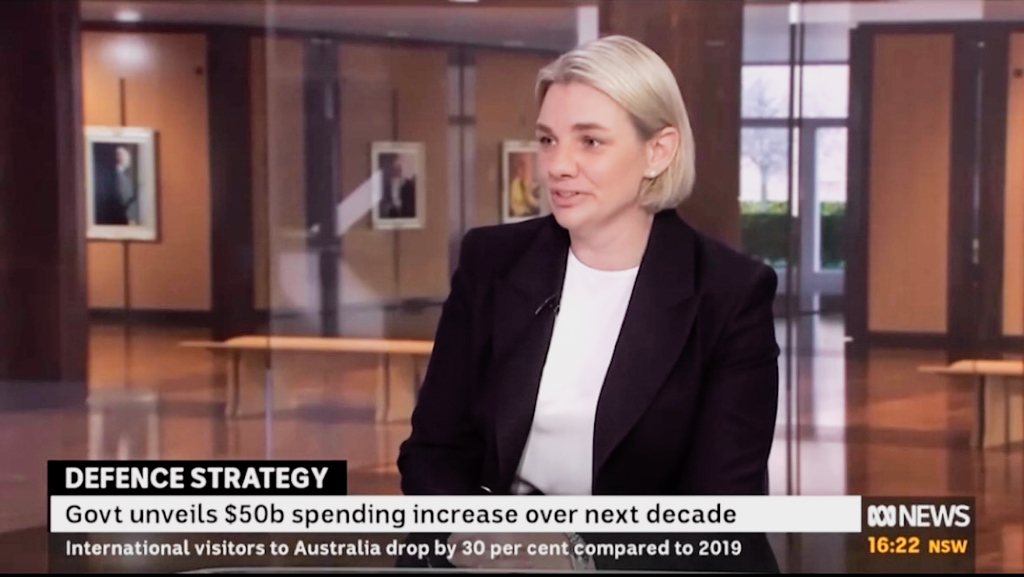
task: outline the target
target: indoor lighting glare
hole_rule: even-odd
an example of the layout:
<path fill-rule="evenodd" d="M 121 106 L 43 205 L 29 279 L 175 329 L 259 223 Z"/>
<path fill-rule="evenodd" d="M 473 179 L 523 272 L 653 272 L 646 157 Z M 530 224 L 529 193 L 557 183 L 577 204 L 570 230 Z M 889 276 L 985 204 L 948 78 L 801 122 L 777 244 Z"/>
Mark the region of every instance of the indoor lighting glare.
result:
<path fill-rule="evenodd" d="M 119 38 L 107 44 L 104 48 L 105 56 L 118 74 L 128 74 L 138 71 L 147 67 L 151 58 L 146 44 L 138 37 L 133 35 Z"/>
<path fill-rule="evenodd" d="M 139 22 L 143 20 L 140 11 L 129 9 L 118 10 L 115 15 L 115 19 L 120 22 L 130 23 Z"/>
<path fill-rule="evenodd" d="M 791 1 L 789 5 L 789 24 L 797 24 L 801 23 L 802 19 L 802 7 L 800 3 Z"/>

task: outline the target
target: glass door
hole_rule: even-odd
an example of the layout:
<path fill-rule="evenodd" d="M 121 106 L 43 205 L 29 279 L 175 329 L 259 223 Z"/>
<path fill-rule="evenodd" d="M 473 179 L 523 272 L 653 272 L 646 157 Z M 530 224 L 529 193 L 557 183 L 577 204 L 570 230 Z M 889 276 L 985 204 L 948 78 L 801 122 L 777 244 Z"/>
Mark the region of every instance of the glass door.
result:
<path fill-rule="evenodd" d="M 800 209 L 807 217 L 800 220 L 800 259 L 801 291 L 806 297 L 801 304 L 801 312 L 822 311 L 822 298 L 841 295 L 843 291 L 843 269 L 842 236 L 847 194 L 846 172 L 847 132 L 844 119 L 808 119 L 803 122 L 803 136 L 800 141 Z"/>
<path fill-rule="evenodd" d="M 820 311 L 820 296 L 842 295 L 844 266 L 841 245 L 842 226 L 846 202 L 846 161 L 847 139 L 848 65 L 844 63 L 807 64 L 794 67 L 793 82 L 797 88 L 794 95 L 793 117 L 789 116 L 790 71 L 788 64 L 745 64 L 743 71 L 741 154 L 741 214 L 742 242 L 744 251 L 775 267 L 780 277 L 780 294 L 796 295 L 796 287 L 789 287 L 788 267 L 794 266 L 801 285 L 800 292 L 809 295 L 800 305 L 801 312 Z M 802 240 L 790 247 L 791 232 Z"/>

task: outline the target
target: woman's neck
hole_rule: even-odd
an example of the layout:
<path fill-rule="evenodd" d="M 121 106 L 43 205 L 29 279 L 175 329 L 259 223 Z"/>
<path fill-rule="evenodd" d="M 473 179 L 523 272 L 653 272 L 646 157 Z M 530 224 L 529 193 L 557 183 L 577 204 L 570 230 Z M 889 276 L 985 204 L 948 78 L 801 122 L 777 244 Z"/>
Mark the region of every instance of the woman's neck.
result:
<path fill-rule="evenodd" d="M 600 270 L 623 270 L 639 266 L 646 248 L 653 222 L 654 216 L 644 211 L 622 216 L 600 228 L 586 231 L 570 231 L 571 249 L 576 258 L 586 266 Z"/>

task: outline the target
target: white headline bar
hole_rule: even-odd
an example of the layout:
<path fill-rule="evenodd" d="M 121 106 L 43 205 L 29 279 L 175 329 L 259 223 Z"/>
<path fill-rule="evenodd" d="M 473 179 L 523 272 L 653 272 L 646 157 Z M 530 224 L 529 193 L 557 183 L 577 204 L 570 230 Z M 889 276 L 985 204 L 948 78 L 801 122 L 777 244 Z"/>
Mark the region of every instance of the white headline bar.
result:
<path fill-rule="evenodd" d="M 861 531 L 861 496 L 750 496 L 728 497 L 573 496 L 86 496 L 50 496 L 50 525 L 52 533 L 313 533 L 512 532 L 522 533 L 587 532 L 684 533 L 688 532 L 857 533 Z"/>

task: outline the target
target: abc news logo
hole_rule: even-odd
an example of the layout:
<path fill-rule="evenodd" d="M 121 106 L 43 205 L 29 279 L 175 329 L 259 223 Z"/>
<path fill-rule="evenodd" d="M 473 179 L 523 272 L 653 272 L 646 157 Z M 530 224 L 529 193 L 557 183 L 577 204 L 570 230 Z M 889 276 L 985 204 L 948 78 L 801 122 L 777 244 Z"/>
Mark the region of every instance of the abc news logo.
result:
<path fill-rule="evenodd" d="M 971 506 L 964 504 L 946 505 L 924 504 L 901 504 L 897 505 L 871 505 L 867 507 L 867 523 L 869 527 L 932 528 L 965 528 L 971 526 Z"/>

